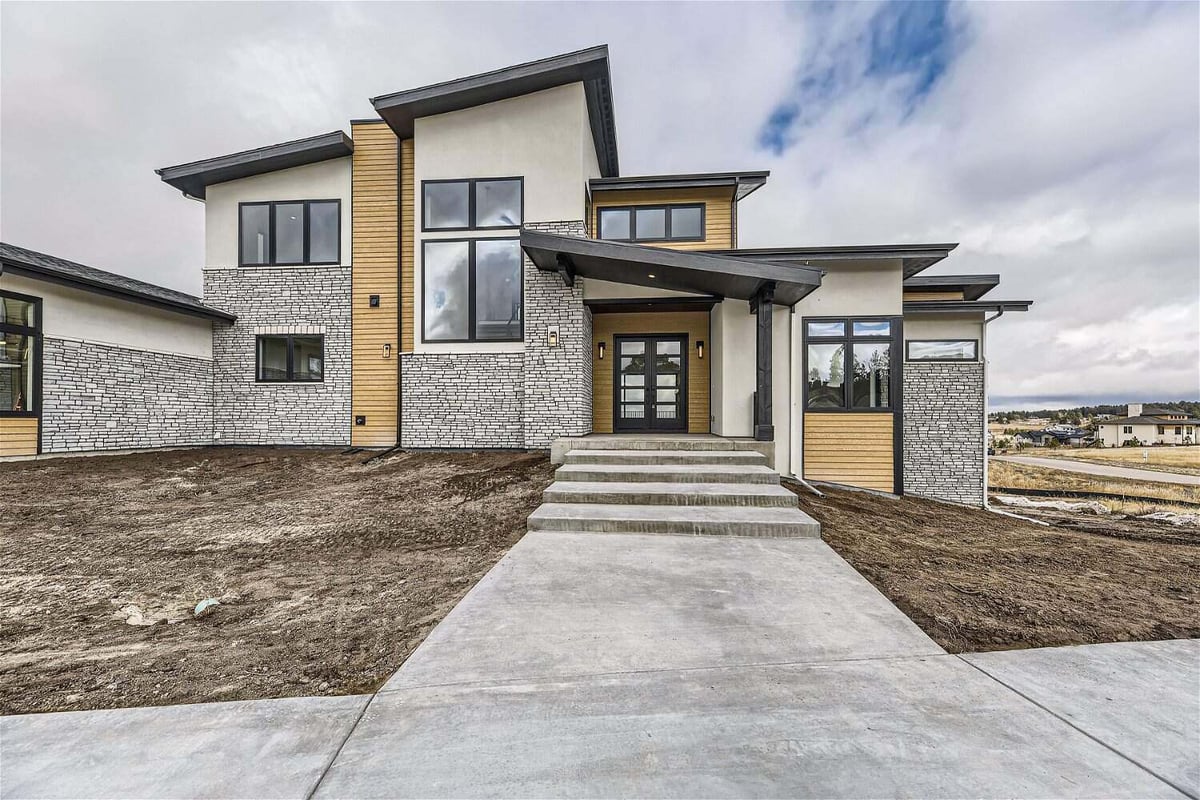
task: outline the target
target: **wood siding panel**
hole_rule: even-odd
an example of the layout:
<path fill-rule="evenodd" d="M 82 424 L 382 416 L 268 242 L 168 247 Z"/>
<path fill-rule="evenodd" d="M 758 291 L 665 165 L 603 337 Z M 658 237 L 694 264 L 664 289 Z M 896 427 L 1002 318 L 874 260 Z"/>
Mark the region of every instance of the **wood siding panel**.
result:
<path fill-rule="evenodd" d="M 733 206 L 730 189 L 726 187 L 692 188 L 694 189 L 606 191 L 593 194 L 593 206 L 589 221 L 593 237 L 598 236 L 598 213 L 601 208 L 616 206 L 656 205 L 704 202 L 705 206 L 705 240 L 696 242 L 647 242 L 642 244 L 680 250 L 696 250 L 716 248 L 731 248 L 736 245 L 733 227 Z"/>
<path fill-rule="evenodd" d="M 889 412 L 876 413 L 805 413 L 803 419 L 803 476 L 809 480 L 824 481 L 888 492 L 894 491 L 894 465 L 893 414 Z"/>
<path fill-rule="evenodd" d="M 38 419 L 34 417 L 0 417 L 0 456 L 11 456 L 34 455 L 38 454 Z"/>
<path fill-rule="evenodd" d="M 934 291 L 928 292 L 904 291 L 903 296 L 903 302 L 948 300 L 964 300 L 964 293 L 961 291 Z"/>
<path fill-rule="evenodd" d="M 415 167 L 414 140 L 410 138 L 401 141 L 401 175 L 400 198 L 403 227 L 400 240 L 401 290 L 401 351 L 412 352 L 414 348 L 415 282 L 415 264 L 414 223 L 415 205 L 414 172 Z"/>
<path fill-rule="evenodd" d="M 352 414 L 366 416 L 366 425 L 357 426 L 350 419 L 352 445 L 363 447 L 393 446 L 397 441 L 400 338 L 398 316 L 401 312 L 398 204 L 398 142 L 393 132 L 384 123 L 359 123 L 351 126 L 355 149 L 352 159 L 352 283 Z M 380 295 L 380 307 L 370 308 L 370 295 Z M 392 346 L 391 358 L 383 358 L 385 344 Z"/>
<path fill-rule="evenodd" d="M 709 312 L 664 312 L 609 314 L 594 314 L 592 323 L 593 433 L 613 433 L 614 360 L 615 356 L 614 336 L 618 334 L 643 335 L 670 334 L 687 334 L 687 351 L 688 433 L 708 433 L 710 429 L 710 361 Z M 607 352 L 604 361 L 598 358 L 598 344 L 601 340 L 606 343 Z M 704 359 L 699 358 L 696 351 L 697 340 L 706 342 Z"/>

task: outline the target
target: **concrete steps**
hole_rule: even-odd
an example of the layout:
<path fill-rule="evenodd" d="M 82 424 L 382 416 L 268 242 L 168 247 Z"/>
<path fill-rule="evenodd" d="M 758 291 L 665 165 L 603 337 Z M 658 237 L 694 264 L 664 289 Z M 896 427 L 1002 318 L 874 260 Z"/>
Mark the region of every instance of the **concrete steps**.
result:
<path fill-rule="evenodd" d="M 544 491 L 543 504 L 528 519 L 530 531 L 624 533 L 767 537 L 819 537 L 819 524 L 798 508 L 796 496 L 780 485 L 779 474 L 768 465 L 768 457 L 759 443 L 713 437 L 632 437 L 624 436 L 559 440 L 553 449 L 562 465 L 555 473 L 556 481 Z"/>

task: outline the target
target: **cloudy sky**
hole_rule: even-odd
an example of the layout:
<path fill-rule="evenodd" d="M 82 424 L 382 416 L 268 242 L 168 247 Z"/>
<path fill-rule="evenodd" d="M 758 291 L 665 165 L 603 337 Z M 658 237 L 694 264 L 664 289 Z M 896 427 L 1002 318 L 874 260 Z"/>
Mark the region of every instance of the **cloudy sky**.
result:
<path fill-rule="evenodd" d="M 996 298 L 1036 300 L 1033 312 L 1008 316 L 990 326 L 991 396 L 997 405 L 1196 398 L 1200 390 L 1200 5 L 1192 3 L 749 4 L 372 4 L 4 3 L 0 7 L 0 233 L 5 241 L 198 294 L 201 284 L 203 208 L 158 181 L 154 168 L 342 128 L 350 118 L 373 116 L 368 97 L 598 44 L 610 45 L 623 174 L 766 168 L 773 172 L 767 187 L 742 204 L 742 246 L 958 241 L 960 248 L 932 273 L 1002 273 Z"/>

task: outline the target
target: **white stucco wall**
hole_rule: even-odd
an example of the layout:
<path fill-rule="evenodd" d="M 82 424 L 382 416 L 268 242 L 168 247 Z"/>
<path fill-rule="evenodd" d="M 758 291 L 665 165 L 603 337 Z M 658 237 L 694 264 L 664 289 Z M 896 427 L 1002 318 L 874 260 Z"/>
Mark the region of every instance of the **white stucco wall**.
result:
<path fill-rule="evenodd" d="M 795 311 L 802 316 L 899 316 L 902 312 L 902 266 L 899 260 L 879 264 L 856 264 L 852 262 L 820 265 L 825 272 L 820 287 L 799 302 Z"/>
<path fill-rule="evenodd" d="M 43 301 L 43 336 L 117 346 L 148 351 L 183 355 L 208 359 L 212 359 L 212 322 L 206 319 L 158 309 L 154 307 L 25 277 L 6 274 L 0 277 L 0 288 L 19 293 L 41 297 Z"/>
<path fill-rule="evenodd" d="M 584 299 L 625 299 L 667 297 L 700 297 L 705 295 L 666 289 L 660 289 L 630 284 L 619 283 L 588 278 L 583 280 Z"/>
<path fill-rule="evenodd" d="M 351 265 L 351 158 L 345 157 L 207 186 L 205 206 L 205 267 L 210 268 L 234 268 L 238 266 L 239 204 L 246 202 L 316 200 L 341 200 L 340 254 L 342 266 Z"/>
<path fill-rule="evenodd" d="M 441 179 L 516 177 L 524 178 L 524 223 L 585 220 L 586 180 L 598 174 L 581 82 L 484 105 L 415 120 L 414 132 L 414 183 L 416 207 L 413 221 L 416 252 L 414 319 L 416 352 L 521 352 L 522 342 L 428 343 L 422 341 L 422 243 L 429 240 L 518 236 L 519 229 L 486 231 L 422 232 L 422 181 Z"/>
<path fill-rule="evenodd" d="M 910 314 L 905 315 L 903 336 L 905 340 L 918 340 L 943 339 L 947 340 L 968 339 L 980 340 L 982 353 L 983 314 L 930 314 Z"/>
<path fill-rule="evenodd" d="M 752 398 L 756 383 L 755 367 L 756 359 L 755 317 L 751 314 L 748 301 L 727 299 L 712 308 L 711 336 L 717 341 L 713 357 L 721 363 L 712 365 L 712 433 L 724 436 L 753 436 L 753 413 Z"/>

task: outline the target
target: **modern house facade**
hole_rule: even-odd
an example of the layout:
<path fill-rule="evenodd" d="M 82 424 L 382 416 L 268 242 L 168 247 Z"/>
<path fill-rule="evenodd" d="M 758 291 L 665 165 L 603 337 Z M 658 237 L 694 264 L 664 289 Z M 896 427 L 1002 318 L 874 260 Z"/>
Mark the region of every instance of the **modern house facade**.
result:
<path fill-rule="evenodd" d="M 342 131 L 157 170 L 160 178 L 205 206 L 204 296 L 190 301 L 214 316 L 195 326 L 209 370 L 211 443 L 364 447 L 549 449 L 554 440 L 593 433 L 710 434 L 771 442 L 777 470 L 804 478 L 975 504 L 985 502 L 986 325 L 1002 313 L 1029 308 L 1030 302 L 983 299 L 999 283 L 996 275 L 926 275 L 955 248 L 950 243 L 757 249 L 739 247 L 738 222 L 745 201 L 768 183 L 767 171 L 621 176 L 607 48 L 600 47 L 372 99 L 377 118 L 351 121 L 349 136 Z M 41 453 L 72 449 L 46 433 L 53 425 L 29 406 L 25 417 L 42 419 Z M 42 413 L 56 378 L 43 367 Z"/>
<path fill-rule="evenodd" d="M 1103 447 L 1120 447 L 1128 442 L 1140 445 L 1196 445 L 1200 429 L 1200 420 L 1182 411 L 1131 403 L 1127 405 L 1127 413 L 1125 417 L 1105 420 L 1097 424 L 1097 440 Z"/>

